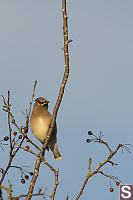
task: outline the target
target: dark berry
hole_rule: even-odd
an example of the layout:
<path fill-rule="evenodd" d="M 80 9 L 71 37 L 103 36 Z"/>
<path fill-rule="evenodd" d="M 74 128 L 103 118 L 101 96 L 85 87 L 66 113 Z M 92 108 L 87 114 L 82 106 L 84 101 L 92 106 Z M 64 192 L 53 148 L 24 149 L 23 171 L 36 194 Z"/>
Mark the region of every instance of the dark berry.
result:
<path fill-rule="evenodd" d="M 19 135 L 19 139 L 22 139 L 22 135 Z"/>
<path fill-rule="evenodd" d="M 120 182 L 116 182 L 116 185 L 119 186 L 120 184 Z"/>
<path fill-rule="evenodd" d="M 27 175 L 25 175 L 25 179 L 28 180 L 29 178 L 29 176 Z"/>
<path fill-rule="evenodd" d="M 28 150 L 29 150 L 29 146 L 25 146 L 25 149 Z"/>
<path fill-rule="evenodd" d="M 30 172 L 31 177 L 33 174 L 33 172 Z"/>
<path fill-rule="evenodd" d="M 88 131 L 88 135 L 93 135 L 92 131 Z"/>
<path fill-rule="evenodd" d="M 25 184 L 25 179 L 22 178 L 21 181 L 22 184 Z"/>
<path fill-rule="evenodd" d="M 13 134 L 14 134 L 15 137 L 17 134 L 16 130 Z"/>
<path fill-rule="evenodd" d="M 89 139 L 87 139 L 86 142 L 89 143 L 92 141 Z"/>
<path fill-rule="evenodd" d="M 111 186 L 110 191 L 111 192 L 115 191 L 114 190 Z"/>
<path fill-rule="evenodd" d="M 4 141 L 8 141 L 9 139 L 8 135 L 7 137 L 6 135 L 4 138 Z"/>

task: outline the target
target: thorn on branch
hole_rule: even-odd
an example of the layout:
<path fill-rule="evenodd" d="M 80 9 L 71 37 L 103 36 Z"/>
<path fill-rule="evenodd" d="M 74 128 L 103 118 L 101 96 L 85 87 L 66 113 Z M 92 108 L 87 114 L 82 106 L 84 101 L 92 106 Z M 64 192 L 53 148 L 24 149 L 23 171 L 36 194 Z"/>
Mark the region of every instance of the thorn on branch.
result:
<path fill-rule="evenodd" d="M 119 144 L 119 147 L 121 147 L 122 153 L 122 155 L 125 149 L 128 153 L 131 153 L 130 148 L 126 147 L 132 144 Z"/>
<path fill-rule="evenodd" d="M 66 44 L 68 44 L 74 40 L 68 40 L 67 39 Z"/>
<path fill-rule="evenodd" d="M 0 168 L 0 172 L 3 173 L 4 173 L 4 169 L 2 168 Z"/>
<path fill-rule="evenodd" d="M 111 161 L 107 161 L 110 163 L 111 163 L 112 167 L 114 165 L 118 165 L 118 164 Z"/>

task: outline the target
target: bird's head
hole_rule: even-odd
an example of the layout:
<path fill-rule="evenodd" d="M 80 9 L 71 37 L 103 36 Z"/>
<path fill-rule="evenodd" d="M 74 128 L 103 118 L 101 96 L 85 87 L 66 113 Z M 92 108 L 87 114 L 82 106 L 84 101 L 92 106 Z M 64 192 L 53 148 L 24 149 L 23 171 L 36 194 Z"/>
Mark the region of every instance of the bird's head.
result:
<path fill-rule="evenodd" d="M 48 109 L 48 105 L 49 101 L 48 101 L 44 98 L 42 97 L 38 97 L 40 98 L 35 99 L 35 104 L 40 107 L 42 107 L 42 106 L 46 108 L 44 109 Z"/>

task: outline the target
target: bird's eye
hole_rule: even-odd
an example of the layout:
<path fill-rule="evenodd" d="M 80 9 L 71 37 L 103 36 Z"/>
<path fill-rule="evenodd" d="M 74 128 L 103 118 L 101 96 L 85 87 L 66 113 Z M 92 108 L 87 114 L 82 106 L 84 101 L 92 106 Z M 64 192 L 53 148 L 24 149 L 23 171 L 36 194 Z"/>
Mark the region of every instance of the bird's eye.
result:
<path fill-rule="evenodd" d="M 42 106 L 47 104 L 47 101 L 43 102 L 39 101 L 37 102 L 42 105 Z"/>

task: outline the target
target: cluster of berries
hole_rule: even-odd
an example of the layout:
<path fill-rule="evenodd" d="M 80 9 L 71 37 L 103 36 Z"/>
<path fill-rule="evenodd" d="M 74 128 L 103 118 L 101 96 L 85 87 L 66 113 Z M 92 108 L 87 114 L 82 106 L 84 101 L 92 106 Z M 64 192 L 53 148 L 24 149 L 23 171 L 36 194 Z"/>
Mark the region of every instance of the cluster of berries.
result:
<path fill-rule="evenodd" d="M 7 137 L 6 135 L 4 138 L 4 141 L 8 141 L 9 139 L 8 135 Z M 15 130 L 13 133 L 14 136 L 17 136 L 17 132 Z M 22 135 L 20 135 L 19 134 L 18 139 L 22 139 Z M 29 146 L 25 146 L 25 149 L 28 150 L 29 150 Z"/>
<path fill-rule="evenodd" d="M 93 133 L 92 131 L 88 131 L 88 135 L 91 135 L 92 137 Z M 114 188 L 112 187 L 110 187 L 110 192 L 113 192 L 114 190 Z M 89 143 L 93 140 L 90 139 L 87 139 L 86 142 Z M 120 182 L 116 182 L 116 185 L 119 186 L 120 184 Z"/>
<path fill-rule="evenodd" d="M 29 176 L 27 175 L 25 175 L 25 179 L 23 178 L 21 179 L 21 183 L 24 184 L 25 184 L 26 180 L 30 179 L 29 178 Z M 33 172 L 30 172 L 31 177 L 33 174 Z"/>
<path fill-rule="evenodd" d="M 28 180 L 29 179 L 29 176 L 28 175 L 25 175 L 25 178 L 22 178 L 21 181 L 22 184 L 25 184 L 26 180 Z M 9 137 L 7 136 L 4 137 L 4 141 L 8 141 L 9 140 Z M 17 132 L 15 130 L 13 133 L 14 136 L 17 136 Z M 18 136 L 18 139 L 22 139 L 22 135 L 20 135 Z M 29 146 L 25 146 L 25 148 L 26 150 L 29 150 Z M 33 175 L 33 172 L 28 173 L 32 176 Z M 17 197 L 16 197 L 17 198 Z M 17 200 L 17 199 L 16 200 Z"/>
<path fill-rule="evenodd" d="M 110 192 L 113 192 L 114 190 L 114 188 L 112 187 L 110 187 Z M 119 186 L 120 184 L 120 182 L 116 182 L 116 185 Z"/>

